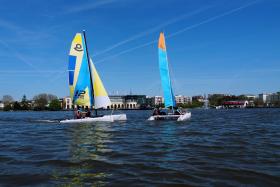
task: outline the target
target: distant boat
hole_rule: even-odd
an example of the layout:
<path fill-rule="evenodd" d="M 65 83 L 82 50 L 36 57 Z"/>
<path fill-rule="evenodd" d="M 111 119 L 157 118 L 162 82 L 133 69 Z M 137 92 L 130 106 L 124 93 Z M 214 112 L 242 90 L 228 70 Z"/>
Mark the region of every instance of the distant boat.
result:
<path fill-rule="evenodd" d="M 167 56 L 164 33 L 160 33 L 160 35 L 158 45 L 159 62 L 159 66 L 161 81 L 162 86 L 164 94 L 164 102 L 165 108 L 171 108 L 171 112 L 165 113 L 157 111 L 157 113 L 155 113 L 147 120 L 171 120 L 184 121 L 190 118 L 192 113 L 188 112 L 183 113 L 178 111 L 174 111 L 174 107 L 176 107 L 176 101 L 173 93 L 170 76 L 169 70 L 169 66 Z"/>
<path fill-rule="evenodd" d="M 70 51 L 69 58 L 68 68 L 69 76 L 69 80 L 70 96 L 72 99 L 74 105 L 82 106 L 86 107 L 87 105 L 89 108 L 94 107 L 95 113 L 95 117 L 90 117 L 79 119 L 70 119 L 59 121 L 62 123 L 81 123 L 86 122 L 105 121 L 112 122 L 116 120 L 126 120 L 126 114 L 112 115 L 98 115 L 96 110 L 103 108 L 107 108 L 107 106 L 111 106 L 111 102 L 95 67 L 93 63 L 88 54 L 88 50 L 86 40 L 85 31 L 82 33 L 77 33 L 73 39 Z"/>

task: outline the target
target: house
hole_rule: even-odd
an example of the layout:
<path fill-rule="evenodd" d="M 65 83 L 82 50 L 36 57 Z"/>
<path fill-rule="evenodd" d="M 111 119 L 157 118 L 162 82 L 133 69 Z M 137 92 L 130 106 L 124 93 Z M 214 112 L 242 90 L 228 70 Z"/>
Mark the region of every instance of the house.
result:
<path fill-rule="evenodd" d="M 226 101 L 222 103 L 224 104 L 222 104 L 224 108 L 246 108 L 249 104 L 250 103 L 246 100 L 247 101 Z"/>

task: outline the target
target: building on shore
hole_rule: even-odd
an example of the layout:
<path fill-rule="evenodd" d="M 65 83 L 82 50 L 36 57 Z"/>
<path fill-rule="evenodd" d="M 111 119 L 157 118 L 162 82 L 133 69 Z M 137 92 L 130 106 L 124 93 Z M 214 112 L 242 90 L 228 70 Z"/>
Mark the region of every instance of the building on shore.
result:
<path fill-rule="evenodd" d="M 141 107 L 145 107 L 146 101 L 146 96 L 144 95 L 111 95 L 109 97 L 111 101 L 111 105 L 106 107 L 108 108 L 106 109 L 140 109 Z M 64 97 L 62 103 L 62 108 L 66 110 L 70 110 L 74 108 L 76 106 L 74 106 L 71 98 L 69 97 Z"/>
<path fill-rule="evenodd" d="M 152 108 L 158 106 L 163 106 L 164 104 L 164 98 L 161 96 L 148 97 L 145 95 L 110 95 L 109 97 L 111 101 L 111 105 L 106 107 L 108 108 L 106 109 L 145 109 Z M 62 103 L 62 108 L 66 110 L 70 110 L 74 108 L 74 106 L 70 97 L 64 97 Z M 184 96 L 180 95 L 179 95 L 175 97 L 177 105 L 178 104 L 188 104 L 192 101 L 191 97 Z"/>
<path fill-rule="evenodd" d="M 275 106 L 279 106 L 280 104 L 280 93 L 274 93 L 269 95 L 268 94 L 266 101 L 266 102 L 268 106 L 273 106 L 271 107 Z"/>
<path fill-rule="evenodd" d="M 136 106 L 136 109 L 140 109 L 148 107 L 147 106 L 147 104 L 146 95 L 126 95 L 125 98 L 126 105 L 126 109 L 131 109 L 132 106 Z"/>
<path fill-rule="evenodd" d="M 111 101 L 111 106 L 107 106 L 107 109 L 125 109 L 125 100 L 124 96 L 120 95 L 110 95 L 109 97 Z"/>
<path fill-rule="evenodd" d="M 160 106 L 164 104 L 164 98 L 161 96 L 154 96 L 153 98 L 152 96 L 152 101 L 153 107 L 156 106 Z"/>
<path fill-rule="evenodd" d="M 247 98 L 249 100 L 254 100 L 258 97 L 256 95 L 250 94 L 246 94 L 245 96 L 244 94 L 245 98 Z"/>
<path fill-rule="evenodd" d="M 198 96 L 194 96 L 192 97 L 192 101 L 204 102 L 204 97 L 200 95 Z"/>
<path fill-rule="evenodd" d="M 188 104 L 192 103 L 192 98 L 187 96 L 180 95 L 176 95 L 175 98 L 177 104 Z"/>
<path fill-rule="evenodd" d="M 63 100 L 62 104 L 62 108 L 66 110 L 73 109 L 73 105 L 71 97 L 64 97 Z"/>
<path fill-rule="evenodd" d="M 247 101 L 227 101 L 223 102 L 222 106 L 225 108 L 246 108 L 249 104 L 250 103 L 246 100 Z"/>
<path fill-rule="evenodd" d="M 147 106 L 147 100 L 145 95 L 111 95 L 109 97 L 111 101 L 111 106 L 106 107 L 109 109 L 137 109 L 146 108 Z"/>
<path fill-rule="evenodd" d="M 1 100 L 0 102 L 0 110 L 3 110 L 4 108 L 4 104 Z"/>
<path fill-rule="evenodd" d="M 260 101 L 264 103 L 267 103 L 267 98 L 272 94 L 262 93 L 258 95 L 259 102 Z"/>

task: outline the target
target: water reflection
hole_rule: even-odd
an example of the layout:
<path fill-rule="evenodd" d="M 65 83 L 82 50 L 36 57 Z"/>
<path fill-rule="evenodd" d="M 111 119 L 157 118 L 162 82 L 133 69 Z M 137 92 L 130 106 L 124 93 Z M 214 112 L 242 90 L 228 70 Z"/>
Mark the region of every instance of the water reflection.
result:
<path fill-rule="evenodd" d="M 257 186 L 279 186 L 279 171 L 280 155 L 279 151 L 280 139 L 280 109 L 268 109 L 240 110 L 192 110 L 193 116 L 191 120 L 183 123 L 161 122 L 148 122 L 149 111 L 135 111 L 130 113 L 129 120 L 123 123 L 109 123 L 63 125 L 52 122 L 42 121 L 42 119 L 58 119 L 61 114 L 44 112 L 6 113 L 0 113 L 0 145 L 1 149 L 0 154 L 1 165 L 0 186 L 81 186 L 128 186 L 132 184 L 136 186 L 174 186 L 178 185 L 199 186 L 242 186 L 246 185 Z M 64 120 L 69 113 L 65 112 Z"/>
<path fill-rule="evenodd" d="M 111 139 L 113 135 L 112 134 L 110 128 L 110 124 L 99 123 L 93 125 L 89 124 L 85 124 L 73 126 L 70 132 L 71 133 L 72 141 L 69 149 L 71 157 L 71 161 L 76 162 L 82 161 L 85 160 L 105 160 L 106 162 L 106 156 L 105 158 L 104 153 L 105 153 L 113 151 L 108 147 L 108 143 L 112 143 Z"/>
<path fill-rule="evenodd" d="M 72 185 L 81 185 L 90 184 L 96 186 L 102 186 L 106 184 L 106 179 L 111 173 L 107 173 L 104 167 L 107 161 L 106 154 L 112 152 L 108 144 L 113 142 L 111 140 L 112 136 L 110 125 L 112 124 L 97 123 L 95 124 L 80 124 L 69 126 L 67 134 L 70 139 L 69 150 L 69 166 L 67 167 L 67 171 L 63 172 L 63 175 L 55 175 L 56 180 L 61 182 L 61 179 L 65 184 Z"/>

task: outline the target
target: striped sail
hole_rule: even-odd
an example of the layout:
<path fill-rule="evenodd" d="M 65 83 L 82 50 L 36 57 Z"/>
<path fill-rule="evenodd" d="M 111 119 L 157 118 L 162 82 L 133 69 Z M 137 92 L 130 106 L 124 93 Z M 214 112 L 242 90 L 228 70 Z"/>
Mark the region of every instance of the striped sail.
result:
<path fill-rule="evenodd" d="M 111 102 L 109 98 L 106 90 L 105 89 L 103 84 L 95 67 L 91 59 L 90 60 L 90 66 L 92 76 L 92 80 L 94 91 L 94 108 L 97 109 L 102 108 L 106 108 L 111 105 Z"/>
<path fill-rule="evenodd" d="M 86 48 L 84 36 L 80 33 L 77 33 L 74 38 L 72 42 L 70 51 L 69 56 L 68 70 L 69 74 L 69 79 L 70 97 L 72 98 L 73 104 L 78 105 L 87 106 L 91 107 L 93 104 L 93 99 L 92 94 L 91 83 L 88 64 L 88 60 L 86 52 Z"/>
<path fill-rule="evenodd" d="M 164 94 L 164 101 L 165 107 L 174 107 L 176 104 L 175 98 L 173 92 L 171 84 L 169 69 L 168 61 L 167 57 L 167 53 L 165 43 L 165 38 L 163 33 L 160 33 L 160 35 L 158 45 L 159 61 L 159 65 L 161 81 L 162 86 Z"/>

